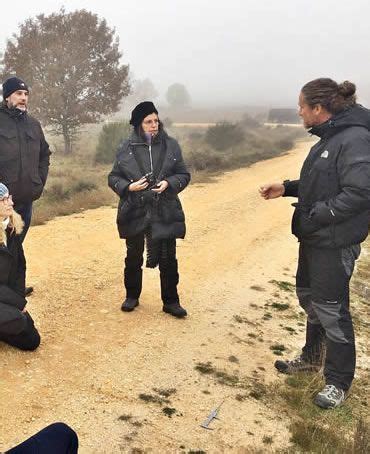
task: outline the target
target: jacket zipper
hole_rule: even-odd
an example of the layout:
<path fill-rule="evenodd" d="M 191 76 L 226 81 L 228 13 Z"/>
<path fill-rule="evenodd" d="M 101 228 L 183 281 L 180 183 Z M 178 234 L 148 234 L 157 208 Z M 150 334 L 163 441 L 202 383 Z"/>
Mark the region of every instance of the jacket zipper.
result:
<path fill-rule="evenodd" d="M 152 173 L 154 169 L 153 168 L 152 151 L 152 147 L 151 143 L 149 146 L 147 143 L 141 142 L 143 143 L 137 142 L 133 142 L 130 144 L 136 146 L 143 145 L 148 147 L 150 162 L 151 171 Z"/>

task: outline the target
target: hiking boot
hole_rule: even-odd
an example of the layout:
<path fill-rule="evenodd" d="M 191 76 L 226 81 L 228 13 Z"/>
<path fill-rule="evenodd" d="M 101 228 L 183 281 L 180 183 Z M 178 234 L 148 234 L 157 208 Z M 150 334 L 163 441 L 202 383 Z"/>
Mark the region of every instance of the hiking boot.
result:
<path fill-rule="evenodd" d="M 292 360 L 285 360 L 287 361 L 279 360 L 275 361 L 274 365 L 277 370 L 282 373 L 289 374 L 293 374 L 303 372 L 318 372 L 320 369 L 320 365 L 310 363 L 306 361 L 300 356 Z"/>
<path fill-rule="evenodd" d="M 175 302 L 177 303 L 165 304 L 163 306 L 163 311 L 172 315 L 176 317 L 181 318 L 187 316 L 187 311 L 179 304 L 181 303 Z"/>
<path fill-rule="evenodd" d="M 136 306 L 140 305 L 139 304 L 139 300 L 135 298 L 128 298 L 130 297 L 126 298 L 121 307 L 121 310 L 125 312 L 130 312 L 134 310 Z"/>
<path fill-rule="evenodd" d="M 316 395 L 315 400 L 314 398 L 314 403 L 318 406 L 325 409 L 331 409 L 335 408 L 339 406 L 344 402 L 345 398 L 345 394 L 342 389 L 338 388 L 334 385 L 325 385 L 324 389 Z"/>
<path fill-rule="evenodd" d="M 31 295 L 33 293 L 34 289 L 32 286 L 28 286 L 30 287 L 26 287 L 25 290 L 25 297 L 27 297 Z"/>

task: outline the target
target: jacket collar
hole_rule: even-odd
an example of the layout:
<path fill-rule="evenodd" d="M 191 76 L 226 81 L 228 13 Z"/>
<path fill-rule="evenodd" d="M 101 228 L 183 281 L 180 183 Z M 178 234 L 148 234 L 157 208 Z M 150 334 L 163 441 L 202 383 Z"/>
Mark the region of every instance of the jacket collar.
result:
<path fill-rule="evenodd" d="M 327 138 L 332 136 L 342 130 L 352 126 L 356 126 L 363 127 L 370 131 L 370 111 L 359 104 L 355 104 L 354 106 L 346 109 L 334 115 L 327 121 L 319 125 L 312 127 L 308 132 L 321 138 Z"/>

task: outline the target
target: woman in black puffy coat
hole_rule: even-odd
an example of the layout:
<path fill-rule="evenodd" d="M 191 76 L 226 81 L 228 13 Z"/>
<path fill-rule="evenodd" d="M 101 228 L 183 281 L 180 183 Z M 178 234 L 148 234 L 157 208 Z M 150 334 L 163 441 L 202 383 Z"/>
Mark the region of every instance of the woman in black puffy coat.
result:
<path fill-rule="evenodd" d="M 176 238 L 185 238 L 185 216 L 178 195 L 189 183 L 190 175 L 183 160 L 181 149 L 176 140 L 168 136 L 163 129 L 153 102 L 146 101 L 137 105 L 132 112 L 130 123 L 134 127 L 131 136 L 120 145 L 114 166 L 108 177 L 109 186 L 120 196 L 117 218 L 117 223 L 120 237 L 126 239 L 127 254 L 125 261 L 124 280 L 126 291 L 126 298 L 121 307 L 122 311 L 132 311 L 138 305 L 142 286 L 142 272 L 144 243 L 146 239 L 147 255 L 147 266 L 153 268 L 159 265 L 161 285 L 161 296 L 163 303 L 163 311 L 177 317 L 187 316 L 186 310 L 180 305 L 177 287 L 179 279 L 176 255 Z"/>

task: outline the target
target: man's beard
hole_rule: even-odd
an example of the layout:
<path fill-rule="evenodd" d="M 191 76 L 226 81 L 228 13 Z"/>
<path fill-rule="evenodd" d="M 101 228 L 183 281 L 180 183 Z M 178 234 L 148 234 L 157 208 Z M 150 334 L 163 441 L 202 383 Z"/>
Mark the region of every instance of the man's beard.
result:
<path fill-rule="evenodd" d="M 22 105 L 18 104 L 16 105 L 12 103 L 9 103 L 8 101 L 8 108 L 11 109 L 17 109 L 23 112 L 27 111 L 27 105 Z"/>

